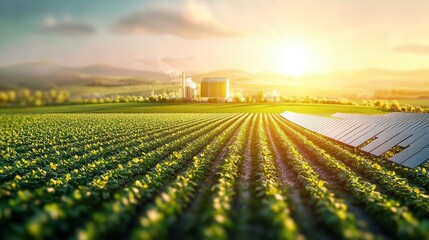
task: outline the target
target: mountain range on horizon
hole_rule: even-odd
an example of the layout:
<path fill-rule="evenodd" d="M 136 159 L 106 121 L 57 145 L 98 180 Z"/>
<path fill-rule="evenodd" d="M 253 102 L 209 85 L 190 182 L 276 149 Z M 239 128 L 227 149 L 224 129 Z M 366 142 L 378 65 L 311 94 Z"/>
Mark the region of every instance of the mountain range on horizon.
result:
<path fill-rule="evenodd" d="M 327 89 L 334 90 L 361 91 L 365 92 L 385 89 L 418 90 L 428 93 L 429 69 L 425 69 L 410 71 L 399 71 L 373 68 L 354 71 L 341 71 L 319 74 L 310 74 L 297 77 L 284 75 L 273 71 L 265 71 L 254 73 L 236 69 L 225 69 L 208 72 L 185 72 L 188 76 L 198 83 L 205 77 L 229 77 L 232 86 L 237 88 L 242 86 L 251 85 L 276 86 L 283 87 L 288 86 L 295 88 L 312 89 L 312 92 L 323 91 Z M 46 88 L 52 86 L 89 86 L 96 81 L 103 81 L 107 86 L 111 85 L 118 86 L 125 84 L 158 84 L 177 83 L 178 78 L 159 71 L 152 71 L 129 69 L 98 64 L 77 68 L 64 66 L 49 62 L 33 62 L 8 66 L 0 66 L 0 89 L 4 89 L 20 87 L 39 88 Z"/>

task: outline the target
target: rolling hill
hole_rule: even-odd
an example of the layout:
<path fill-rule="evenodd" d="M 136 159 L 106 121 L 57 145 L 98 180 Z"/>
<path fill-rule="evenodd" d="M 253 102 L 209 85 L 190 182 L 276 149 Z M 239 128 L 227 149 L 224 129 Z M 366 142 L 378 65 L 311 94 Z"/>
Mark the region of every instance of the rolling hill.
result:
<path fill-rule="evenodd" d="M 119 85 L 124 82 L 124 79 L 131 80 L 136 83 L 140 82 L 143 84 L 150 82 L 156 83 L 159 82 L 167 82 L 172 81 L 170 77 L 160 72 L 144 71 L 120 68 L 104 65 L 96 65 L 80 68 L 75 68 L 67 67 L 47 62 L 35 62 L 3 67 L 0 67 L 0 87 L 4 88 L 15 87 L 44 88 L 54 85 L 59 86 L 66 86 L 70 85 L 79 86 L 85 86 L 94 82 L 94 80 L 101 80 L 106 84 L 115 85 Z"/>
<path fill-rule="evenodd" d="M 398 98 L 419 98 L 429 96 L 429 70 L 403 71 L 396 71 L 380 69 L 365 69 L 357 71 L 341 71 L 319 74 L 312 74 L 301 76 L 286 76 L 276 72 L 268 71 L 253 73 L 236 69 L 225 69 L 204 73 L 187 72 L 187 76 L 192 77 L 195 82 L 199 83 L 204 77 L 229 77 L 231 84 L 231 88 L 242 88 L 246 94 L 254 94 L 261 90 L 268 91 L 276 89 L 283 95 L 310 95 L 330 97 L 344 96 L 348 97 L 371 96 L 376 92 L 380 95 L 384 90 L 389 92 L 389 98 L 396 98 L 391 92 L 401 92 Z M 0 67 L 0 89 L 6 89 L 19 87 L 40 88 L 47 88 L 51 86 L 57 86 L 66 88 L 70 86 L 79 87 L 95 86 L 102 87 L 110 87 L 140 85 L 163 83 L 180 84 L 177 78 L 173 78 L 162 72 L 154 71 L 146 71 L 122 68 L 99 64 L 78 68 L 67 67 L 48 62 L 36 62 L 30 63 Z"/>

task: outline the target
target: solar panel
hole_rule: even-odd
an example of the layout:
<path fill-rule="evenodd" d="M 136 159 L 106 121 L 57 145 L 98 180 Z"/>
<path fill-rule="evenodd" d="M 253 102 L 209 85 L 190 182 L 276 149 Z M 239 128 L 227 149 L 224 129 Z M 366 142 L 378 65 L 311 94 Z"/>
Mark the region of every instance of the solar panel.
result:
<path fill-rule="evenodd" d="M 398 144 L 398 145 L 402 147 L 406 147 L 410 145 L 414 142 L 416 141 L 425 135 L 426 135 L 427 131 L 421 130 L 419 131 L 415 131 L 411 137 Z"/>
<path fill-rule="evenodd" d="M 324 126 L 325 127 L 321 129 L 321 133 L 324 135 L 325 135 L 334 128 L 336 127 L 337 124 L 338 126 L 340 120 L 334 119 L 336 120 L 333 120 L 329 123 Z"/>
<path fill-rule="evenodd" d="M 373 128 L 372 126 L 368 124 L 365 124 L 363 125 L 346 136 L 344 138 L 342 141 L 343 142 L 347 144 L 348 144 L 354 140 L 358 137 L 362 135 L 367 131 L 368 131 Z"/>
<path fill-rule="evenodd" d="M 353 145 L 352 143 L 356 140 L 363 137 L 364 136 L 370 131 L 376 128 L 376 127 L 383 126 L 384 123 L 385 125 L 385 120 L 378 119 L 373 122 L 369 122 L 367 125 L 369 126 L 366 128 L 365 127 L 365 131 L 362 131 L 358 133 L 354 136 L 352 136 L 346 141 L 344 141 L 348 143 L 347 144 Z M 364 142 L 367 140 L 365 140 L 356 145 L 357 146 L 358 146 Z"/>
<path fill-rule="evenodd" d="M 347 121 L 343 121 L 345 120 L 341 121 L 338 125 L 331 129 L 331 131 L 328 131 L 326 135 L 327 136 L 332 137 L 331 135 L 336 133 L 332 133 L 339 130 L 338 129 L 344 126 L 349 124 L 349 122 Z"/>
<path fill-rule="evenodd" d="M 352 122 L 350 122 L 346 125 L 345 125 L 341 128 L 338 129 L 340 130 L 334 133 L 336 133 L 332 138 L 336 139 L 337 141 L 342 136 L 352 130 L 356 128 L 356 123 Z"/>
<path fill-rule="evenodd" d="M 376 136 L 378 138 L 361 149 L 368 152 L 370 152 L 387 141 L 391 139 L 397 135 L 401 132 L 402 132 L 402 129 L 395 129 L 389 128 L 391 129 L 387 129 L 381 133 Z"/>
<path fill-rule="evenodd" d="M 405 149 L 391 158 L 392 161 L 400 163 L 404 162 L 406 160 L 416 153 L 416 152 L 429 145 L 429 133 L 428 133 L 417 141 L 415 142 Z"/>
<path fill-rule="evenodd" d="M 402 132 L 391 139 L 387 141 L 381 145 L 371 151 L 371 153 L 377 156 L 379 156 L 381 155 L 398 144 L 411 136 L 412 136 L 412 134 L 408 132 Z"/>
<path fill-rule="evenodd" d="M 352 127 L 354 123 L 349 121 L 344 121 L 343 123 L 337 126 L 336 127 L 335 129 L 327 134 L 328 137 L 335 138 L 335 137 L 343 132 L 348 129 Z"/>
<path fill-rule="evenodd" d="M 401 164 L 403 165 L 410 168 L 414 168 L 426 161 L 429 160 L 429 147 L 426 147 L 424 148 L 416 154 L 411 157 Z"/>
<path fill-rule="evenodd" d="M 388 125 L 384 125 L 381 127 L 376 127 L 366 133 L 357 139 L 353 141 L 350 145 L 357 147 L 358 146 L 362 144 L 368 140 L 374 137 L 388 128 Z"/>
<path fill-rule="evenodd" d="M 424 150 L 429 144 L 429 114 L 423 114 L 403 113 L 397 112 L 380 115 L 364 115 L 340 113 L 335 113 L 330 117 L 316 116 L 305 114 L 287 112 L 283 112 L 281 116 L 296 124 L 312 131 L 339 141 L 354 147 L 358 147 L 370 139 L 376 138 L 360 150 L 379 156 L 396 146 L 406 147 L 407 148 L 394 156 L 390 160 L 408 167 L 415 167 L 428 159 L 427 155 L 429 150 Z"/>
<path fill-rule="evenodd" d="M 338 136 L 338 140 L 340 141 L 344 141 L 342 140 L 346 139 L 355 133 L 355 131 L 361 129 L 362 126 L 366 126 L 369 124 L 363 123 L 359 123 L 361 124 L 356 124 L 356 127 L 354 129 L 344 133 L 345 134 L 341 134 L 341 136 Z"/>

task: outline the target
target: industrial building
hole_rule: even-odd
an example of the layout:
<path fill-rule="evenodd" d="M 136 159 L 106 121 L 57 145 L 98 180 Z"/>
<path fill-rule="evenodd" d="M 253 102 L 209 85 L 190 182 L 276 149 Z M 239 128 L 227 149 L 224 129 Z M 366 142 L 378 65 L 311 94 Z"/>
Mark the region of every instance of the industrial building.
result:
<path fill-rule="evenodd" d="M 181 96 L 182 98 L 191 99 L 196 98 L 196 85 L 192 80 L 192 78 L 186 78 L 185 74 L 183 71 L 182 74 L 181 79 L 182 83 L 181 88 L 182 86 Z"/>
<path fill-rule="evenodd" d="M 216 98 L 221 101 L 225 101 L 225 100 L 229 99 L 230 95 L 229 83 L 229 79 L 225 77 L 217 77 L 215 78 L 204 78 L 201 83 L 201 99 L 206 100 L 210 98 Z"/>

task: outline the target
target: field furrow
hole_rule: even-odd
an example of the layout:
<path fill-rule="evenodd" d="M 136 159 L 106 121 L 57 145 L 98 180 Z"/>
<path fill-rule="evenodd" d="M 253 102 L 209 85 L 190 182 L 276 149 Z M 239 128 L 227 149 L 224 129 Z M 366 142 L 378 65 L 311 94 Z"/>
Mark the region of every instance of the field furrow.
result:
<path fill-rule="evenodd" d="M 385 159 L 367 155 L 287 121 L 278 114 L 246 113 L 178 114 L 65 114 L 0 115 L 0 224 L 3 239 L 56 239 L 62 237 L 71 239 L 301 239 L 429 239 L 429 198 L 428 194 L 429 177 L 424 166 L 413 170 L 390 163 Z"/>

